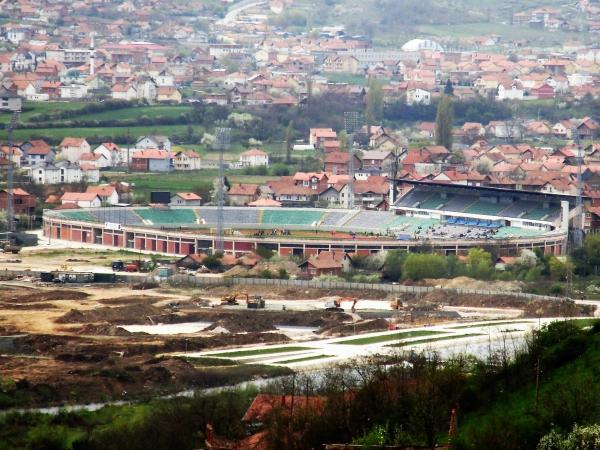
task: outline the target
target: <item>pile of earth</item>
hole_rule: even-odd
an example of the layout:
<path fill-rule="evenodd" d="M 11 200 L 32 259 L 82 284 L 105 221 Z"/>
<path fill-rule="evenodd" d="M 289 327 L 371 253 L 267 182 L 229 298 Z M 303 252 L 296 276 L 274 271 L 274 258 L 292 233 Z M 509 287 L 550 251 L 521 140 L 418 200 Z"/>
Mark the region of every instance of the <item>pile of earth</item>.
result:
<path fill-rule="evenodd" d="M 236 285 L 235 288 L 224 286 L 209 286 L 205 287 L 200 295 L 207 297 L 219 297 L 241 291 L 248 292 L 250 296 L 257 295 L 261 295 L 267 300 L 272 299 L 293 301 L 295 299 L 319 299 L 325 297 L 337 296 L 342 297 L 354 297 L 362 299 L 384 299 L 388 296 L 386 292 L 368 289 L 322 289 L 299 287 L 264 285 Z"/>
<path fill-rule="evenodd" d="M 150 305 L 136 304 L 113 307 L 103 307 L 90 310 L 84 310 L 72 309 L 62 316 L 55 320 L 56 323 L 68 324 L 73 323 L 91 323 L 106 322 L 116 324 L 140 324 L 155 323 L 153 317 L 161 315 L 164 310 Z"/>
<path fill-rule="evenodd" d="M 351 323 L 346 322 L 342 323 L 338 323 L 332 322 L 322 327 L 319 331 L 322 335 L 329 336 L 347 336 L 353 334 L 388 330 L 388 321 L 382 318 L 363 320 Z"/>
<path fill-rule="evenodd" d="M 106 298 L 98 299 L 97 302 L 106 305 L 117 305 L 142 304 L 152 304 L 156 303 L 160 301 L 167 300 L 167 297 L 147 295 L 131 295 L 129 296 L 120 297 L 114 298 Z"/>
<path fill-rule="evenodd" d="M 22 288 L 14 289 L 6 289 L 3 287 L 0 293 L 0 301 L 7 303 L 15 303 L 38 302 L 65 300 L 82 300 L 88 298 L 89 294 L 77 290 L 61 289 L 46 290 Z"/>

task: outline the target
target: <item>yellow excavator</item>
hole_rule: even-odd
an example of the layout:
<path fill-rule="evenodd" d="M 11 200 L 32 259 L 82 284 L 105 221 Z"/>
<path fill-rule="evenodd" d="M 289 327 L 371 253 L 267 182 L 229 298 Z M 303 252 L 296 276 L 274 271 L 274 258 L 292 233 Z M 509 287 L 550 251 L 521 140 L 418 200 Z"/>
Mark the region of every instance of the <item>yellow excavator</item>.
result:
<path fill-rule="evenodd" d="M 220 305 L 222 306 L 229 305 L 238 305 L 239 303 L 236 299 L 241 296 L 245 296 L 247 304 L 249 300 L 249 295 L 247 292 L 243 291 L 244 292 L 236 292 L 232 294 L 225 295 L 221 297 L 221 301 Z"/>

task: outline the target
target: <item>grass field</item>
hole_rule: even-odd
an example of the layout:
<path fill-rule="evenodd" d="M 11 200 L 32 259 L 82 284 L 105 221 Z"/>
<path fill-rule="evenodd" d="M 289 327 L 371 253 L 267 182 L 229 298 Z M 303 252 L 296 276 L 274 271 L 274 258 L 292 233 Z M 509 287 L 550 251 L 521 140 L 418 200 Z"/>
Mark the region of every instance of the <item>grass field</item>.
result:
<path fill-rule="evenodd" d="M 468 337 L 479 336 L 484 336 L 484 334 L 478 333 L 468 333 L 470 334 L 454 335 L 433 338 L 416 340 L 412 341 L 395 344 L 388 345 L 388 347 L 402 347 L 416 345 L 424 344 L 433 342 L 451 340 L 464 338 Z"/>
<path fill-rule="evenodd" d="M 113 140 L 119 144 L 124 144 L 123 139 L 129 135 L 132 139 L 140 136 L 158 134 L 170 136 L 177 134 L 183 134 L 187 132 L 187 125 L 156 125 L 154 126 L 112 127 L 76 128 L 52 128 L 30 129 L 16 129 L 13 134 L 15 140 L 26 140 L 35 137 L 45 137 L 55 140 L 61 140 L 65 137 L 84 137 L 101 136 Z M 6 130 L 0 130 L 0 139 L 7 139 L 7 134 Z"/>
<path fill-rule="evenodd" d="M 474 324 L 458 326 L 452 327 L 452 329 L 461 329 L 476 328 L 480 328 L 498 326 L 505 325 L 522 324 L 533 323 L 530 321 L 503 321 L 501 322 L 493 322 L 482 324 Z"/>
<path fill-rule="evenodd" d="M 305 347 L 297 346 L 295 347 L 287 347 L 267 348 L 252 350 L 245 350 L 224 352 L 218 353 L 214 353 L 207 356 L 211 357 L 220 357 L 231 358 L 253 356 L 257 356 L 275 354 L 314 350 L 310 347 Z"/>
<path fill-rule="evenodd" d="M 330 355 L 317 355 L 313 356 L 310 356 L 302 358 L 279 361 L 274 364 L 289 364 L 303 362 L 322 359 L 329 358 L 333 357 Z"/>
<path fill-rule="evenodd" d="M 446 332 L 436 331 L 428 331 L 424 330 L 422 331 L 416 330 L 418 331 L 412 331 L 368 337 L 353 339 L 346 340 L 338 342 L 338 344 L 349 345 L 366 345 L 398 340 L 407 339 L 415 337 L 427 336 L 440 334 L 444 334 Z"/>

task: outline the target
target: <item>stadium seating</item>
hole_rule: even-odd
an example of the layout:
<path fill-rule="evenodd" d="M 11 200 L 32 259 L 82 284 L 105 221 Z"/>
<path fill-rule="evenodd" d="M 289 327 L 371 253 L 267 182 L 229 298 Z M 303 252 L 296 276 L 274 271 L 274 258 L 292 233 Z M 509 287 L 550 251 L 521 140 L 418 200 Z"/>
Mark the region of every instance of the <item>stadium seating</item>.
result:
<path fill-rule="evenodd" d="M 324 214 L 324 211 L 314 210 L 296 210 L 281 208 L 283 209 L 262 210 L 262 224 L 267 225 L 272 225 L 280 227 L 284 227 L 287 225 L 311 225 L 316 222 L 320 221 Z"/>
<path fill-rule="evenodd" d="M 410 207 L 417 207 L 419 203 L 421 203 L 427 199 L 431 194 L 429 191 L 425 191 L 417 189 L 413 189 L 396 203 L 397 206 Z"/>
<path fill-rule="evenodd" d="M 547 208 L 542 207 L 538 207 L 528 212 L 523 217 L 524 219 L 537 220 L 542 220 L 546 217 L 550 215 L 554 210 Z"/>
<path fill-rule="evenodd" d="M 343 226 L 345 229 L 358 231 L 359 230 L 385 230 L 387 223 L 391 222 L 394 218 L 394 212 L 365 211 L 361 211 Z"/>
<path fill-rule="evenodd" d="M 326 212 L 322 219 L 322 224 L 320 225 L 327 226 L 338 226 L 343 224 L 349 217 L 350 213 L 347 211 L 330 211 Z"/>
<path fill-rule="evenodd" d="M 189 226 L 197 224 L 197 218 L 193 210 L 189 209 L 137 209 L 136 212 L 146 223 L 157 225 L 170 225 Z"/>
<path fill-rule="evenodd" d="M 226 227 L 230 225 L 240 225 L 255 224 L 259 223 L 259 215 L 260 211 L 256 208 L 237 208 L 233 209 L 226 209 L 224 212 L 224 222 Z M 216 211 L 215 209 L 214 220 L 215 225 L 216 223 Z M 200 211 L 200 216 L 203 217 L 203 211 Z M 208 223 L 214 223 L 212 222 L 207 220 Z"/>
<path fill-rule="evenodd" d="M 67 219 L 72 220 L 91 222 L 95 222 L 96 218 L 92 216 L 86 211 L 75 210 L 73 211 L 62 211 L 59 215 Z"/>
<path fill-rule="evenodd" d="M 445 199 L 442 198 L 440 194 L 435 193 L 430 196 L 424 201 L 420 204 L 419 208 L 422 209 L 436 209 L 440 208 L 443 204 L 447 203 L 450 199 L 449 198 Z"/>
<path fill-rule="evenodd" d="M 441 209 L 441 210 L 448 211 L 462 212 L 470 205 L 476 202 L 478 198 L 474 196 L 455 195 L 451 197 Z"/>
<path fill-rule="evenodd" d="M 499 214 L 502 210 L 506 208 L 506 204 L 493 203 L 485 201 L 479 201 L 470 205 L 464 210 L 465 213 L 483 215 L 491 215 L 495 216 Z"/>
<path fill-rule="evenodd" d="M 139 225 L 143 223 L 140 217 L 131 210 L 127 208 L 105 208 L 98 210 L 90 210 L 89 213 L 96 221 L 103 222 L 119 223 L 125 225 Z"/>

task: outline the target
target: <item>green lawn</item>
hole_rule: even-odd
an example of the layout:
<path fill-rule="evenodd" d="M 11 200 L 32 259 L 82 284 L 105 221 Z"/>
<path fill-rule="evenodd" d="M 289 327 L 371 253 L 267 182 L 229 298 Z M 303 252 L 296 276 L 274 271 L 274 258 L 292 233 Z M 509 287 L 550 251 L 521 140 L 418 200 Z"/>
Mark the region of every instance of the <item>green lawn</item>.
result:
<path fill-rule="evenodd" d="M 288 364 L 301 362 L 330 358 L 333 356 L 329 355 L 316 355 L 314 356 L 310 356 L 302 358 L 279 361 L 274 364 Z"/>
<path fill-rule="evenodd" d="M 106 111 L 78 116 L 77 120 L 121 120 L 134 119 L 143 116 L 150 118 L 157 118 L 161 117 L 168 118 L 176 118 L 193 110 L 192 107 L 186 105 L 182 106 L 164 105 L 157 105 L 155 106 L 143 106 L 119 109 L 110 111 Z"/>
<path fill-rule="evenodd" d="M 65 137 L 82 137 L 101 136 L 120 144 L 129 135 L 132 139 L 144 135 L 158 134 L 172 136 L 175 134 L 185 134 L 187 131 L 187 125 L 158 125 L 154 126 L 113 127 L 75 128 L 52 128 L 30 129 L 16 129 L 13 134 L 15 140 L 26 140 L 35 137 L 45 137 L 56 140 L 61 140 Z M 0 130 L 0 139 L 6 139 L 7 135 L 6 130 Z"/>
<path fill-rule="evenodd" d="M 347 73 L 337 73 L 323 72 L 321 75 L 327 78 L 328 81 L 332 83 L 346 83 L 355 85 L 366 86 L 368 83 L 368 79 L 364 75 Z"/>
<path fill-rule="evenodd" d="M 25 101 L 23 105 L 23 111 L 20 115 L 19 120 L 22 122 L 28 122 L 31 117 L 38 114 L 49 114 L 62 111 L 71 111 L 80 109 L 88 103 L 84 102 L 35 102 Z M 7 123 L 10 119 L 10 114 L 6 113 L 0 113 L 0 123 Z"/>
<path fill-rule="evenodd" d="M 415 337 L 427 336 L 434 335 L 443 334 L 446 332 L 436 331 L 419 330 L 415 331 L 411 331 L 368 337 L 359 338 L 346 340 L 338 342 L 338 344 L 349 345 L 366 345 L 380 343 L 390 341 L 398 341 L 403 339 L 407 339 Z"/>
<path fill-rule="evenodd" d="M 478 333 L 468 333 L 470 334 L 454 335 L 433 338 L 416 340 L 412 341 L 395 344 L 388 345 L 388 347 L 402 347 L 423 344 L 439 341 L 443 341 L 463 338 L 477 336 L 485 336 L 484 334 Z"/>
<path fill-rule="evenodd" d="M 571 321 L 581 328 L 592 326 L 597 323 L 600 323 L 600 318 L 584 318 L 582 319 L 575 319 Z"/>
<path fill-rule="evenodd" d="M 287 347 L 267 348 L 252 350 L 245 350 L 224 352 L 218 353 L 214 353 L 207 356 L 211 357 L 221 357 L 230 358 L 252 356 L 257 356 L 275 354 L 314 350 L 310 347 L 305 347 L 297 346 L 295 347 Z"/>
<path fill-rule="evenodd" d="M 505 325 L 521 324 L 532 323 L 531 321 L 502 321 L 500 322 L 492 322 L 481 324 L 472 324 L 452 327 L 452 329 L 459 329 L 478 328 L 498 326 Z"/>

